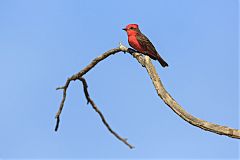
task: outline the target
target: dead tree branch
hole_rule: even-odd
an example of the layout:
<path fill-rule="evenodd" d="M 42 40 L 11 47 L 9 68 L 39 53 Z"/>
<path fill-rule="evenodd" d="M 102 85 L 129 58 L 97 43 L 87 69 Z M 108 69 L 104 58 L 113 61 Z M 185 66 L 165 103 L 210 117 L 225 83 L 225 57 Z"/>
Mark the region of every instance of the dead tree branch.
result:
<path fill-rule="evenodd" d="M 55 118 L 57 119 L 56 128 L 55 126 L 55 131 L 57 131 L 59 126 L 60 120 L 60 115 L 62 111 L 65 101 L 66 97 L 66 93 L 69 85 L 71 81 L 74 81 L 79 79 L 80 78 L 89 71 L 101 61 L 108 57 L 109 56 L 113 54 L 117 53 L 121 51 L 120 47 L 113 49 L 106 52 L 100 56 L 94 59 L 92 62 L 79 72 L 75 74 L 69 78 L 67 80 L 64 86 L 56 88 L 56 90 L 58 90 L 62 89 L 63 91 L 63 95 L 62 99 L 58 112 L 57 111 Z"/>
<path fill-rule="evenodd" d="M 87 89 L 88 87 L 86 80 L 82 77 L 78 79 L 82 82 L 84 90 L 85 96 L 87 100 L 88 101 L 86 102 L 91 104 L 93 109 L 98 113 L 103 123 L 107 128 L 110 132 L 111 133 L 118 139 L 124 143 L 132 149 L 133 148 L 135 148 L 127 142 L 127 139 L 125 139 L 120 136 L 114 131 L 112 130 L 110 126 L 107 122 L 105 118 L 94 102 L 90 97 Z"/>
<path fill-rule="evenodd" d="M 71 81 L 79 80 L 83 82 L 84 91 L 87 101 L 91 104 L 93 108 L 100 116 L 104 124 L 113 135 L 131 148 L 133 147 L 124 139 L 120 137 L 117 133 L 112 130 L 106 121 L 103 115 L 89 96 L 87 89 L 87 84 L 85 80 L 82 76 L 92 69 L 97 64 L 109 56 L 119 52 L 126 52 L 131 53 L 133 57 L 137 59 L 140 64 L 145 67 L 151 79 L 159 97 L 178 115 L 184 120 L 193 125 L 200 128 L 220 135 L 224 135 L 233 138 L 240 139 L 240 130 L 231 128 L 226 126 L 217 125 L 195 117 L 190 114 L 181 107 L 171 96 L 165 89 L 156 71 L 156 70 L 148 56 L 143 57 L 140 53 L 136 53 L 135 51 L 120 44 L 119 48 L 112 49 L 106 52 L 100 56 L 96 58 L 88 65 L 79 72 L 68 78 L 64 86 L 56 89 L 63 89 L 63 95 L 61 103 L 58 111 L 55 117 L 57 120 L 55 131 L 57 131 L 59 125 L 60 119 L 60 115 L 62 111 L 66 97 L 67 89 Z"/>

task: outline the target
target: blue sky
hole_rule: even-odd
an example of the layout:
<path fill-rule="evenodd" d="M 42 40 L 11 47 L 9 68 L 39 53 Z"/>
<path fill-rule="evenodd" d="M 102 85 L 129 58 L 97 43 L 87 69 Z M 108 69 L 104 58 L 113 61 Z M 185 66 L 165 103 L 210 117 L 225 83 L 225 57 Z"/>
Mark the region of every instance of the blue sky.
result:
<path fill-rule="evenodd" d="M 0 5 L 0 43 L 1 101 L 0 124 L 2 128 L 0 134 L 0 158 L 67 158 L 108 158 L 137 159 L 141 158 L 174 159 L 237 159 L 239 155 L 239 140 L 233 139 L 207 132 L 186 123 L 168 108 L 157 95 L 151 81 L 146 72 L 129 54 L 120 53 L 109 58 L 100 64 L 85 76 L 88 82 L 90 95 L 102 111 L 112 128 L 134 145 L 135 149 L 131 150 L 119 141 L 108 132 L 98 116 L 86 102 L 80 82 L 75 82 L 70 85 L 58 133 L 54 132 L 55 121 L 54 117 L 60 103 L 62 92 L 54 90 L 65 83 L 66 78 L 79 71 L 95 57 L 112 48 L 117 47 L 119 42 L 127 45 L 127 36 L 121 29 L 130 23 L 137 23 L 144 34 L 148 36 L 159 52 L 169 64 L 169 68 L 162 68 L 157 61 L 153 62 L 167 90 L 188 112 L 199 118 L 222 125 L 239 128 L 238 81 L 238 27 L 238 0 L 155 0 L 143 1 L 131 0 L 112 1 L 76 0 L 35 0 L 1 0 Z"/>

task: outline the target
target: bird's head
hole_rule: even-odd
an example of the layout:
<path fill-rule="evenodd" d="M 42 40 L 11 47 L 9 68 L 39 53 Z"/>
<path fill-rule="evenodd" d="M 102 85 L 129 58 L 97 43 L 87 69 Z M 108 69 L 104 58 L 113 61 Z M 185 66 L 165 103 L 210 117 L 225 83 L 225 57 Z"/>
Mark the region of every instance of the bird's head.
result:
<path fill-rule="evenodd" d="M 127 32 L 128 36 L 132 35 L 136 35 L 139 31 L 140 33 L 140 31 L 137 24 L 130 24 L 126 26 L 127 27 L 122 29 L 125 30 Z"/>

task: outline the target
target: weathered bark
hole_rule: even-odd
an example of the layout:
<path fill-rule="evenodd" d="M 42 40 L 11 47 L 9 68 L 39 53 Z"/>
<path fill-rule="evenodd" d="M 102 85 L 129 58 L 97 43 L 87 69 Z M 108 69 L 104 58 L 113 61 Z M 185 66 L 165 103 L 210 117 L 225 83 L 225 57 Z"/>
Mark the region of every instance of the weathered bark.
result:
<path fill-rule="evenodd" d="M 123 52 L 127 52 L 133 55 L 143 67 L 145 67 L 151 79 L 159 97 L 178 115 L 184 120 L 193 125 L 200 128 L 220 135 L 224 135 L 230 137 L 240 139 L 240 130 L 231 128 L 226 126 L 217 125 L 195 117 L 190 114 L 183 109 L 171 96 L 165 89 L 157 73 L 155 68 L 151 62 L 150 58 L 147 56 L 143 57 L 140 53 L 136 53 L 135 51 L 120 44 L 119 48 L 112 49 L 106 52 L 100 56 L 96 58 L 88 65 L 79 72 L 68 78 L 64 86 L 56 89 L 63 89 L 63 97 L 58 111 L 55 117 L 57 120 L 55 131 L 57 131 L 59 125 L 60 119 L 60 115 L 63 108 L 66 97 L 66 95 L 67 89 L 71 81 L 80 80 L 82 81 L 84 86 L 85 78 L 84 80 L 82 76 L 92 69 L 97 64 L 109 56 L 122 51 Z M 91 104 L 95 110 L 100 116 L 104 124 L 113 135 L 131 148 L 133 148 L 127 141 L 126 139 L 122 138 L 112 130 L 108 124 L 100 111 L 96 106 L 92 100 L 90 98 L 88 94 L 86 85 L 85 83 L 84 89 L 85 95 L 87 99 Z"/>

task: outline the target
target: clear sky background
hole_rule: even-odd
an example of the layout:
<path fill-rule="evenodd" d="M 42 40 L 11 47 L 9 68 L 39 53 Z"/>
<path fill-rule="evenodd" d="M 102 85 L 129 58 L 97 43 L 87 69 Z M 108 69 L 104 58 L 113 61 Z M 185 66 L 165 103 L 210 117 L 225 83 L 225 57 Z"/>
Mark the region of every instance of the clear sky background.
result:
<path fill-rule="evenodd" d="M 159 52 L 169 64 L 169 68 L 162 68 L 158 62 L 153 62 L 167 90 L 188 112 L 197 117 L 215 123 L 239 129 L 238 80 L 238 0 L 150 0 L 146 1 L 132 0 L 110 1 L 84 0 L 0 0 L 0 69 L 1 77 L 0 108 L 0 158 L 94 158 L 117 158 L 128 159 L 151 158 L 164 159 L 168 158 L 177 159 L 235 159 L 239 158 L 239 140 L 234 139 L 204 131 L 185 122 L 166 106 L 158 96 L 146 71 L 131 55 L 120 53 L 108 58 L 85 76 L 88 82 L 90 95 L 99 107 L 114 130 L 124 137 L 128 137 L 128 142 L 134 145 L 135 149 L 131 150 L 109 133 L 94 110 L 86 102 L 82 89 L 82 83 L 75 82 L 70 85 L 58 133 L 54 132 L 55 121 L 54 116 L 58 109 L 62 95 L 62 91 L 56 91 L 55 88 L 63 85 L 68 77 L 82 69 L 95 57 L 112 48 L 117 48 L 119 41 L 128 46 L 126 33 L 120 29 L 131 23 L 137 23 L 144 34 L 149 37 Z"/>

